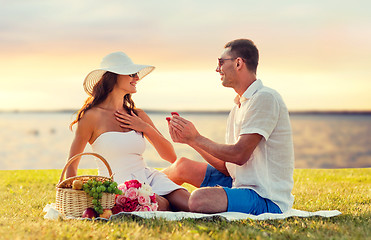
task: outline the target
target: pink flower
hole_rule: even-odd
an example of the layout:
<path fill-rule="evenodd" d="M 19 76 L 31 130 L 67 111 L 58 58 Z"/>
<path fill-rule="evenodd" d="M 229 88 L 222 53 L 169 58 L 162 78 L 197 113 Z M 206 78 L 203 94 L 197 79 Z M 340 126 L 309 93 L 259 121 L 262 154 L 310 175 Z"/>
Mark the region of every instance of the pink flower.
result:
<path fill-rule="evenodd" d="M 115 201 L 117 205 L 124 206 L 127 200 L 127 198 L 123 195 L 117 195 L 116 200 L 117 201 Z"/>
<path fill-rule="evenodd" d="M 150 199 L 152 203 L 157 203 L 156 196 L 155 194 L 154 194 L 150 196 Z"/>
<path fill-rule="evenodd" d="M 135 188 L 130 188 L 125 192 L 124 196 L 132 200 L 137 199 L 138 195 L 138 190 Z"/>
<path fill-rule="evenodd" d="M 137 189 L 141 187 L 143 185 L 137 180 L 129 180 L 131 181 L 127 181 L 125 182 L 127 189 L 132 188 L 137 188 Z"/>
<path fill-rule="evenodd" d="M 149 205 L 150 203 L 150 198 L 148 197 L 142 196 L 138 196 L 138 200 L 139 204 L 144 206 L 145 205 Z"/>
<path fill-rule="evenodd" d="M 152 209 L 148 206 L 141 206 L 139 204 L 136 210 L 137 211 L 152 211 Z"/>
<path fill-rule="evenodd" d="M 158 207 L 158 203 L 152 203 L 154 204 L 150 204 L 152 205 L 150 206 L 152 211 L 157 211 Z"/>
<path fill-rule="evenodd" d="M 127 200 L 124 206 L 123 207 L 123 211 L 128 212 L 132 212 L 136 210 L 138 205 L 139 204 L 137 199 L 133 200 L 127 199 Z"/>
<path fill-rule="evenodd" d="M 143 183 L 143 184 L 136 180 L 129 180 L 124 183 L 119 185 L 118 188 L 122 191 L 122 195 L 116 195 L 115 201 L 117 208 L 113 209 L 119 211 L 122 206 L 123 211 L 127 212 L 138 211 L 156 211 L 158 208 L 157 200 L 156 199 L 156 195 L 154 194 L 150 185 Z"/>
<path fill-rule="evenodd" d="M 116 187 L 123 192 L 125 192 L 127 189 L 126 184 L 124 183 L 121 184 Z"/>

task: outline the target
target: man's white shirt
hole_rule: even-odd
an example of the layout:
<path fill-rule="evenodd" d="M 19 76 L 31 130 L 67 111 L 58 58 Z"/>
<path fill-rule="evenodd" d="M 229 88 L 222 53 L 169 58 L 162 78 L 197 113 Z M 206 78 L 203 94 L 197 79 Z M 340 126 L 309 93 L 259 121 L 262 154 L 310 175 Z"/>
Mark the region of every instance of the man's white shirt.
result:
<path fill-rule="evenodd" d="M 252 134 L 256 133 L 262 136 L 262 139 L 250 157 L 244 165 L 240 166 L 227 162 L 226 165 L 228 171 L 233 180 L 233 188 L 250 188 L 257 192 L 261 197 L 269 199 L 278 205 L 283 213 L 292 207 L 294 198 L 291 193 L 293 185 L 294 156 L 292 134 L 288 111 L 286 106 L 278 92 L 263 85 L 261 80 L 257 80 L 252 83 L 241 97 L 237 96 L 235 100 L 236 105 L 232 109 L 227 120 L 226 144 L 235 144 L 241 135 L 246 134 Z"/>

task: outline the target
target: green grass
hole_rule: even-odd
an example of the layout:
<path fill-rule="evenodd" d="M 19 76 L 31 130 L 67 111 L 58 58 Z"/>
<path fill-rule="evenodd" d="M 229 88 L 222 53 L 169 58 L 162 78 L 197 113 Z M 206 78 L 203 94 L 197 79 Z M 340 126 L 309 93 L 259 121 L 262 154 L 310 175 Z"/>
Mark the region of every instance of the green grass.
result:
<path fill-rule="evenodd" d="M 135 219 L 128 217 L 120 221 L 112 222 L 68 220 L 44 220 L 42 209 L 48 203 L 55 202 L 55 186 L 60 176 L 61 170 L 30 170 L 0 171 L 0 239 L 158 239 L 297 239 L 371 239 L 370 207 L 371 193 L 371 168 L 366 169 L 325 169 L 316 170 L 308 169 L 297 169 L 294 173 L 295 186 L 293 192 L 295 196 L 294 208 L 307 211 L 330 210 L 339 210 L 344 214 L 331 218 L 314 217 L 306 218 L 294 217 L 282 220 L 254 221 L 249 219 L 245 220 L 229 222 L 220 219 L 208 220 L 191 219 L 179 221 L 168 221 L 161 219 Z M 79 175 L 86 174 L 95 174 L 96 170 L 80 170 Z M 193 190 L 191 186 L 185 185 L 189 190 Z"/>

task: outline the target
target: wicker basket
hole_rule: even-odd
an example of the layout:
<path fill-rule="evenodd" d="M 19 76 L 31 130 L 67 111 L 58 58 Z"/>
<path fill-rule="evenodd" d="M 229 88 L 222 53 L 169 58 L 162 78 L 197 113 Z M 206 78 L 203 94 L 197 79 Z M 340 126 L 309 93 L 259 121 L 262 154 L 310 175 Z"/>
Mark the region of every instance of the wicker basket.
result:
<path fill-rule="evenodd" d="M 80 180 L 84 183 L 91 179 L 103 182 L 108 180 L 113 182 L 112 171 L 108 163 L 101 155 L 94 153 L 81 153 L 76 155 L 69 159 L 64 168 L 62 172 L 61 177 L 57 185 L 56 194 L 56 208 L 58 211 L 66 216 L 81 217 L 84 211 L 87 208 L 93 207 L 92 200 L 94 199 L 91 197 L 82 190 L 75 190 L 71 188 L 73 180 Z M 88 175 L 71 177 L 63 181 L 64 176 L 67 169 L 71 164 L 73 162 L 81 157 L 83 155 L 92 155 L 100 159 L 104 163 L 108 170 L 109 174 L 111 178 L 100 176 Z M 103 193 L 102 199 L 99 199 L 103 209 L 109 209 L 113 207 L 115 202 L 115 194 L 109 193 Z"/>

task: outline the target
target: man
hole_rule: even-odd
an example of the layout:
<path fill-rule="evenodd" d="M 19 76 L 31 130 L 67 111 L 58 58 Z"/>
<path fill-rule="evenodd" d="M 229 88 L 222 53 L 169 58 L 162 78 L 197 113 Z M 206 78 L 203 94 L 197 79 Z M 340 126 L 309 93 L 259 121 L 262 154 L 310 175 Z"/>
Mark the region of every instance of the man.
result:
<path fill-rule="evenodd" d="M 198 152 L 209 164 L 197 162 L 184 158 L 178 159 L 174 164 L 164 171 L 173 181 L 179 184 L 187 182 L 201 188 L 194 191 L 189 200 L 190 211 L 206 213 L 213 213 L 229 211 L 247 213 L 257 215 L 267 212 L 274 213 L 281 213 L 291 209 L 294 199 L 291 193 L 293 186 L 294 157 L 292 135 L 288 111 L 280 95 L 274 90 L 263 86 L 262 82 L 256 78 L 256 72 L 259 56 L 258 50 L 252 41 L 247 39 L 239 39 L 227 43 L 219 61 L 216 71 L 220 74 L 223 86 L 233 88 L 237 94 L 235 104 L 228 117 L 226 137 L 226 144 L 216 143 L 200 134 L 191 122 L 175 114 L 171 118 L 169 122 L 169 132 L 174 142 L 187 144 Z"/>

